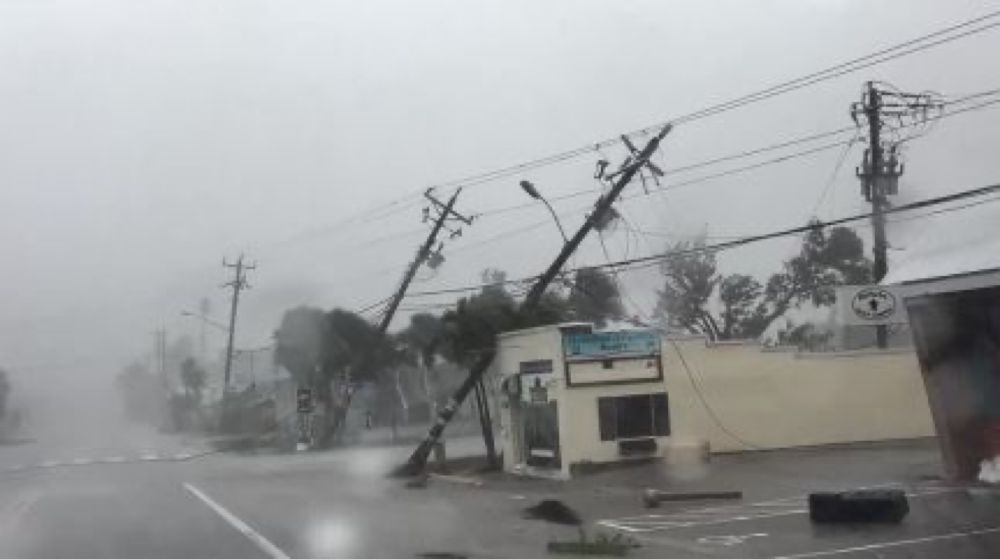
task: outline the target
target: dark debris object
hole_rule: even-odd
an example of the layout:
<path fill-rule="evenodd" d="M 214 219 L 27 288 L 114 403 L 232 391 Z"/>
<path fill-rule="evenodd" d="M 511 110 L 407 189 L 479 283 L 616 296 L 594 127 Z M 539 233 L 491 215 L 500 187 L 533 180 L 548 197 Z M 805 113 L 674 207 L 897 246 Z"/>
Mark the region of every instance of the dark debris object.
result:
<path fill-rule="evenodd" d="M 559 500 L 549 499 L 540 501 L 537 505 L 524 509 L 523 514 L 525 518 L 537 519 L 560 524 L 579 526 L 582 524 L 582 520 L 578 513 Z"/>

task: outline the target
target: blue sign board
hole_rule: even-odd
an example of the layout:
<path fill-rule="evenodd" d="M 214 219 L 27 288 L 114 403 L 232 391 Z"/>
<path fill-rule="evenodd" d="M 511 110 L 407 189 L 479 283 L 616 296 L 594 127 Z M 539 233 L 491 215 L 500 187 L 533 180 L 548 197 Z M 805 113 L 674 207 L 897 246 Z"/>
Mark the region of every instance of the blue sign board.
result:
<path fill-rule="evenodd" d="M 630 355 L 651 355 L 660 353 L 660 338 L 658 332 L 653 330 L 625 330 L 621 331 L 571 334 L 566 334 L 563 339 L 564 350 L 566 357 L 599 358 L 625 354 Z"/>

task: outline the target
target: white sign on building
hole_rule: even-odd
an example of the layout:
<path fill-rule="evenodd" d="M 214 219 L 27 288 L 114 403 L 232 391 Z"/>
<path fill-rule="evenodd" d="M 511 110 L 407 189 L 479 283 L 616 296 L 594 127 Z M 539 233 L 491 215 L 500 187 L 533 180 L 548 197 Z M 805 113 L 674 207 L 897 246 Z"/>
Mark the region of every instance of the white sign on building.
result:
<path fill-rule="evenodd" d="M 861 286 L 846 286 L 838 287 L 836 291 L 836 305 L 838 321 L 844 325 L 878 325 L 906 323 L 907 317 L 902 297 L 898 289 L 892 286 L 863 285 Z"/>

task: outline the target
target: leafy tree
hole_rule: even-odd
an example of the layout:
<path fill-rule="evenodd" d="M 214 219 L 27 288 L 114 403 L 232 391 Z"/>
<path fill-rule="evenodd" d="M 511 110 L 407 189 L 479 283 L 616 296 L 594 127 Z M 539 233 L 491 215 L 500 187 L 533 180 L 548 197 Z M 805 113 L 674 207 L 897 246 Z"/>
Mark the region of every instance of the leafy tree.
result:
<path fill-rule="evenodd" d="M 573 317 L 578 320 L 593 322 L 599 326 L 603 326 L 609 319 L 621 319 L 625 314 L 616 282 L 612 277 L 598 268 L 586 268 L 578 271 L 570 288 L 568 299 L 568 304 L 572 311 Z"/>
<path fill-rule="evenodd" d="M 192 400 L 196 404 L 201 403 L 202 391 L 206 383 L 207 375 L 206 371 L 193 358 L 189 357 L 182 361 L 180 373 L 181 381 L 185 391 L 185 395 Z"/>
<path fill-rule="evenodd" d="M 478 294 L 463 298 L 458 301 L 455 308 L 444 313 L 442 320 L 444 328 L 445 342 L 443 349 L 447 358 L 451 361 L 469 366 L 483 351 L 493 348 L 497 334 L 512 327 L 516 323 L 517 311 L 517 303 L 513 296 L 506 290 L 501 282 L 496 282 L 483 288 Z M 494 275 L 493 279 L 498 279 L 504 276 Z"/>
<path fill-rule="evenodd" d="M 664 287 L 658 294 L 657 313 L 666 316 L 669 326 L 695 333 L 701 333 L 715 340 L 719 329 L 714 318 L 707 308 L 720 279 L 717 273 L 717 267 L 714 253 L 705 250 L 705 237 L 701 236 L 692 240 L 679 242 L 671 247 L 672 256 L 667 259 L 661 269 L 664 276 Z"/>
<path fill-rule="evenodd" d="M 299 385 L 313 388 L 317 401 L 323 407 L 325 421 L 321 424 L 320 445 L 329 444 L 346 417 L 350 387 L 343 382 L 349 378 L 351 383 L 379 380 L 379 374 L 400 361 L 402 355 L 391 339 L 383 335 L 370 323 L 355 313 L 341 309 L 335 309 L 327 313 L 315 308 L 299 307 L 287 311 L 275 335 L 276 343 L 275 359 L 291 373 Z"/>
<path fill-rule="evenodd" d="M 767 326 L 758 301 L 763 289 L 760 283 L 752 276 L 741 274 L 733 274 L 722 278 L 718 285 L 719 299 L 722 307 L 720 319 L 721 323 L 721 329 L 718 333 L 718 337 L 722 339 L 728 339 L 752 337 L 755 333 L 763 330 Z"/>
<path fill-rule="evenodd" d="M 276 345 L 274 355 L 276 362 L 284 367 L 301 386 L 312 386 L 318 379 L 317 375 L 329 352 L 326 345 L 329 337 L 329 327 L 324 311 L 315 308 L 301 306 L 285 312 L 279 329 L 275 333 Z"/>
<path fill-rule="evenodd" d="M 717 272 L 714 254 L 704 249 L 704 237 L 674 245 L 671 250 L 676 254 L 667 260 L 663 267 L 665 286 L 659 293 L 658 312 L 667 316 L 670 325 L 692 332 L 701 333 L 714 340 L 758 337 L 775 321 L 791 309 L 802 305 L 827 306 L 834 302 L 836 285 L 865 283 L 871 280 L 871 262 L 864 256 L 862 240 L 851 229 L 839 227 L 828 230 L 817 226 L 804 237 L 799 253 L 782 264 L 781 270 L 771 276 L 763 287 L 755 278 L 741 274 L 723 276 Z M 710 310 L 716 303 L 721 309 L 717 316 Z"/>
<path fill-rule="evenodd" d="M 868 283 L 871 279 L 871 262 L 864 254 L 862 241 L 852 229 L 841 227 L 834 228 L 829 231 L 817 226 L 805 235 L 799 254 L 784 262 L 782 271 L 771 276 L 765 288 L 763 301 L 760 307 L 759 334 L 774 320 L 783 315 L 790 309 L 809 302 L 817 307 L 832 305 L 835 300 L 835 287 L 839 285 Z"/>
<path fill-rule="evenodd" d="M 506 274 L 493 268 L 483 271 L 484 286 L 478 294 L 460 299 L 455 309 L 447 311 L 442 317 L 445 343 L 443 348 L 446 358 L 456 363 L 468 365 L 475 361 L 483 352 L 494 349 L 497 334 L 505 331 L 565 321 L 571 316 L 569 301 L 556 290 L 551 290 L 544 293 L 537 307 L 528 311 L 521 310 L 516 299 L 506 288 Z"/>
<path fill-rule="evenodd" d="M 329 379 L 349 368 L 352 380 L 358 381 L 375 379 L 378 372 L 398 363 L 402 356 L 391 339 L 378 331 L 375 326 L 354 312 L 341 309 L 335 309 L 326 314 L 325 360 L 323 367 L 324 375 Z"/>
<path fill-rule="evenodd" d="M 396 338 L 402 347 L 407 360 L 412 363 L 420 363 L 426 367 L 431 367 L 434 363 L 436 354 L 438 350 L 444 330 L 444 326 L 440 317 L 427 313 L 419 313 L 411 316 L 409 326 L 397 334 Z"/>

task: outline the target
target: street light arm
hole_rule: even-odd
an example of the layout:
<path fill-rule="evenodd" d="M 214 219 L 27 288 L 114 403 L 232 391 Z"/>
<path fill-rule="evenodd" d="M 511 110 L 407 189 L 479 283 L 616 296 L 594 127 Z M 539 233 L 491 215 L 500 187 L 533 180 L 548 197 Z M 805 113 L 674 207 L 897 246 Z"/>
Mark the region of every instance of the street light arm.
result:
<path fill-rule="evenodd" d="M 183 316 L 192 317 L 196 318 L 200 320 L 204 323 L 212 326 L 223 331 L 228 331 L 228 326 L 220 322 L 210 318 L 205 315 L 188 311 L 182 311 L 181 314 Z"/>
<path fill-rule="evenodd" d="M 522 189 L 532 198 L 536 200 L 540 200 L 546 207 L 552 216 L 556 224 L 565 243 L 569 242 L 568 238 L 558 216 L 549 202 L 530 181 L 522 180 L 519 184 Z"/>
<path fill-rule="evenodd" d="M 568 237 L 564 229 L 558 216 L 551 205 L 547 199 L 543 197 L 538 197 L 545 205 L 548 210 L 552 216 L 558 228 L 565 244 L 569 242 Z"/>

